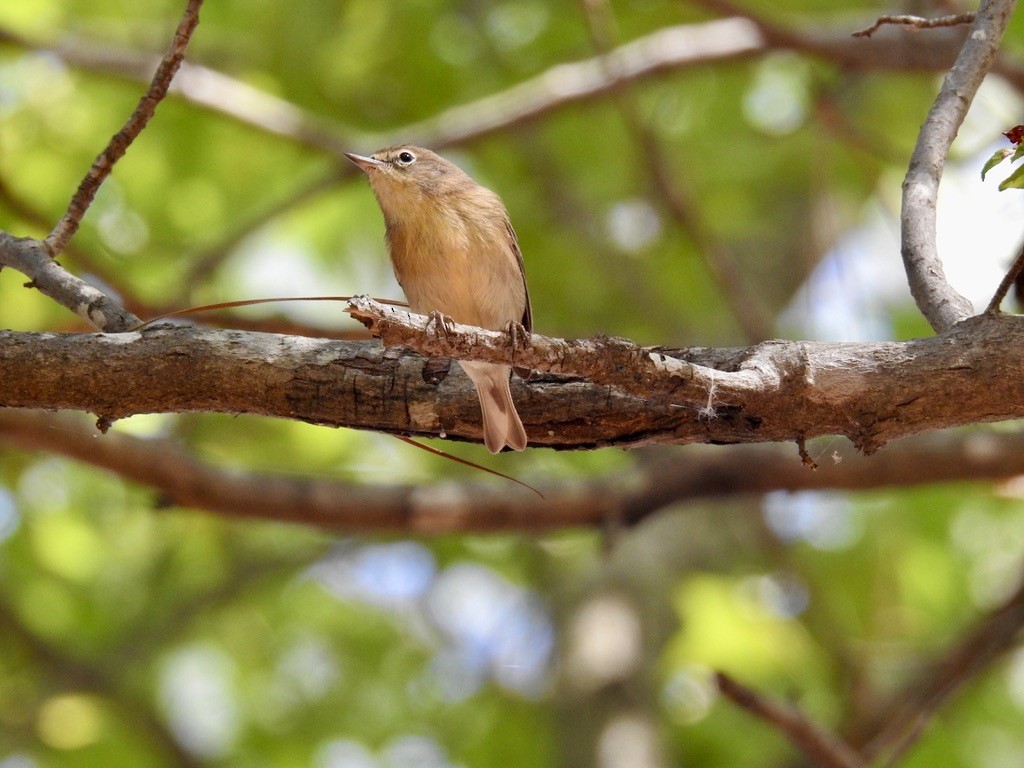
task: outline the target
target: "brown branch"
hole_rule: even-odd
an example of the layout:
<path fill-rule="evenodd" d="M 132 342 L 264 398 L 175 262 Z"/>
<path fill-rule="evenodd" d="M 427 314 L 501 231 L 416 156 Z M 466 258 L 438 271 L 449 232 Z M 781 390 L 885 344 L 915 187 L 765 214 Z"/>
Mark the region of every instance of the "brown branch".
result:
<path fill-rule="evenodd" d="M 754 342 L 769 338 L 774 324 L 756 296 L 748 289 L 730 254 L 709 231 L 696 212 L 691 196 L 680 179 L 684 175 L 673 171 L 673 166 L 656 133 L 644 120 L 630 78 L 622 77 L 615 68 L 614 20 L 608 0 L 581 0 L 591 38 L 605 77 L 609 81 L 624 123 L 631 136 L 662 205 L 692 242 L 712 281 L 742 329 L 747 341 Z"/>
<path fill-rule="evenodd" d="M 250 126 L 339 157 L 354 146 L 378 147 L 396 140 L 409 140 L 437 148 L 461 145 L 528 123 L 568 106 L 601 98 L 611 91 L 619 80 L 640 81 L 708 63 L 747 58 L 779 49 L 793 50 L 822 58 L 844 68 L 875 71 L 939 71 L 947 68 L 959 49 L 960 39 L 923 36 L 911 39 L 858 41 L 828 32 L 800 33 L 765 23 L 734 5 L 718 0 L 700 0 L 704 6 L 738 17 L 664 28 L 616 47 L 603 62 L 600 57 L 558 64 L 535 77 L 484 98 L 448 109 L 424 121 L 397 128 L 381 136 L 366 136 L 339 124 L 330 124 L 294 105 L 215 70 L 185 62 L 170 89 L 190 102 Z M 0 28 L 0 43 L 50 51 L 70 65 L 121 78 L 141 80 L 152 67 L 153 56 L 72 40 L 46 45 Z M 1024 70 L 1006 62 L 998 69 L 1019 89 L 1024 90 Z M 614 82 L 604 72 L 609 63 L 616 74 Z"/>
<path fill-rule="evenodd" d="M 170 439 L 143 439 L 120 433 L 116 425 L 104 436 L 78 415 L 0 408 L 0 443 L 26 450 L 43 451 L 66 456 L 116 473 L 125 478 L 153 488 L 164 501 L 176 506 L 202 509 L 227 517 L 276 520 L 348 532 L 402 532 L 439 533 L 505 531 L 536 532 L 580 526 L 601 527 L 612 521 L 631 525 L 671 505 L 705 499 L 755 495 L 778 490 L 862 490 L 938 483 L 1004 479 L 1024 473 L 1024 434 L 1000 433 L 941 434 L 909 439 L 875 457 L 865 457 L 847 444 L 824 448 L 819 471 L 807 471 L 789 445 L 735 446 L 728 451 L 695 449 L 665 454 L 610 477 L 584 483 L 550 483 L 541 487 L 546 496 L 542 502 L 503 483 L 445 483 L 437 488 L 402 485 L 369 486 L 326 479 L 224 469 L 199 460 Z"/>
<path fill-rule="evenodd" d="M 943 27 L 950 27 L 970 24 L 974 22 L 976 14 L 969 12 L 949 15 L 932 19 L 910 15 L 882 15 L 870 27 L 851 33 L 852 37 L 869 37 L 876 31 L 884 25 L 902 25 L 916 30 Z"/>
<path fill-rule="evenodd" d="M 389 345 L 411 346 L 430 356 L 517 364 L 543 372 L 527 383 L 514 381 L 513 394 L 533 445 L 564 449 L 661 444 L 791 441 L 843 434 L 868 453 L 891 440 L 934 429 L 1024 416 L 1024 317 L 982 314 L 939 336 L 905 342 L 862 343 L 770 342 L 739 350 L 645 348 L 623 339 L 564 340 L 532 335 L 529 348 L 509 349 L 507 335 L 458 325 L 442 338 L 426 327 L 427 318 L 385 308 L 364 298 L 351 306 Z M 442 370 L 418 355 L 383 349 L 375 342 L 344 342 L 175 326 L 156 326 L 135 334 L 69 335 L 0 332 L 0 406 L 86 410 L 113 420 L 137 413 L 208 411 L 257 414 L 402 434 L 479 440 L 481 416 L 471 387 L 456 365 Z"/>
<path fill-rule="evenodd" d="M 199 20 L 198 14 L 203 0 L 188 0 L 187 7 L 177 28 L 170 47 L 160 63 L 148 89 L 125 124 L 96 159 L 74 194 L 67 210 L 44 242 L 48 253 L 54 257 L 62 253 L 77 230 L 83 217 L 91 204 L 99 188 L 131 144 L 151 119 L 159 102 L 165 97 L 171 81 L 180 65 L 191 36 Z"/>
<path fill-rule="evenodd" d="M 1021 250 L 999 285 L 990 302 L 986 309 L 986 313 L 993 313 L 998 312 L 1002 301 L 1024 267 L 1024 245 L 1022 245 Z"/>
<path fill-rule="evenodd" d="M 901 249 L 911 291 L 921 312 L 936 331 L 941 332 L 974 313 L 970 301 L 955 291 L 946 279 L 936 245 L 936 204 L 939 185 L 948 152 L 978 88 L 994 61 L 1006 26 L 1016 4 L 1015 0 L 983 0 L 974 23 L 954 64 L 948 73 L 919 134 L 904 181 L 901 214 Z"/>
<path fill-rule="evenodd" d="M 815 764 L 824 768 L 866 768 L 867 764 L 850 746 L 812 721 L 796 706 L 775 701 L 744 686 L 722 672 L 717 672 L 715 678 L 719 691 L 738 706 L 766 722 L 778 731 Z"/>
<path fill-rule="evenodd" d="M 918 740 L 935 714 L 961 689 L 1008 652 L 1019 645 L 1024 624 L 1024 580 L 1013 595 L 981 620 L 944 654 L 926 667 L 905 687 L 897 692 L 875 720 L 877 724 L 863 751 L 871 759 L 881 759 L 891 766 Z"/>
<path fill-rule="evenodd" d="M 599 384 L 612 386 L 636 397 L 650 407 L 667 405 L 679 418 L 672 420 L 678 442 L 701 441 L 747 442 L 755 435 L 773 440 L 796 440 L 828 434 L 844 434 L 868 452 L 892 437 L 907 435 L 905 418 L 914 411 L 915 433 L 921 431 L 919 418 L 952 426 L 949 419 L 972 410 L 971 400 L 987 415 L 994 410 L 1019 411 L 1013 400 L 1024 394 L 1022 387 L 994 369 L 1006 360 L 1004 355 L 995 360 L 977 345 L 981 338 L 1000 338 L 1005 347 L 1009 324 L 998 330 L 989 321 L 1005 322 L 1010 317 L 988 316 L 963 323 L 945 337 L 957 362 L 932 356 L 933 339 L 875 344 L 832 344 L 809 342 L 768 342 L 740 352 L 739 358 L 722 367 L 703 366 L 687 353 L 677 354 L 656 348 L 643 348 L 622 339 L 560 340 L 533 335 L 529 348 L 511 352 L 506 334 L 455 325 L 455 331 L 442 337 L 430 334 L 426 318 L 379 305 L 361 296 L 350 302 L 349 313 L 382 339 L 385 346 L 406 346 L 426 355 L 515 364 L 550 373 L 579 376 Z M 958 385 L 949 365 L 979 375 L 993 388 L 979 398 L 978 383 Z M 914 369 L 928 381 L 904 378 L 902 374 Z M 960 390 L 963 400 L 946 399 L 955 390 Z M 938 384 L 945 394 L 923 391 Z M 969 417 L 958 424 L 976 421 Z"/>

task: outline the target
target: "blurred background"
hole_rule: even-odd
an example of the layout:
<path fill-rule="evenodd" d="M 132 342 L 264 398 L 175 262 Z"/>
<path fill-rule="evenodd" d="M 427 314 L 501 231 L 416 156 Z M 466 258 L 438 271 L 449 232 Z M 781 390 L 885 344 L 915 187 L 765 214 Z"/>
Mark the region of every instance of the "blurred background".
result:
<path fill-rule="evenodd" d="M 776 731 L 720 697 L 712 675 L 721 669 L 766 694 L 788 700 L 859 747 L 872 742 L 950 650 L 963 647 L 1019 586 L 1024 548 L 1022 485 L 1013 481 L 922 484 L 911 475 L 871 491 L 816 490 L 676 501 L 636 526 L 517 534 L 345 537 L 308 527 L 239 519 L 169 506 L 157 491 L 55 453 L 26 450 L 0 432 L 0 768 L 87 766 L 315 766 L 319 768 L 794 766 L 804 758 Z M 383 249 L 383 222 L 365 180 L 341 156 L 406 140 L 434 147 L 504 198 L 522 245 L 538 333 L 564 337 L 623 335 L 644 344 L 741 346 L 771 337 L 833 341 L 903 339 L 931 333 L 911 302 L 898 252 L 900 184 L 918 128 L 965 32 L 882 29 L 869 40 L 849 37 L 884 12 L 949 13 L 954 4 L 748 0 L 744 15 L 720 0 L 413 0 L 223 1 L 207 3 L 174 90 L 105 184 L 62 263 L 145 317 L 192 304 L 269 296 L 364 293 L 401 298 Z M 6 0 L 0 7 L 0 229 L 40 237 L 56 222 L 89 164 L 134 108 L 185 6 L 172 0 Z M 413 449 L 388 436 L 227 414 L 139 415 L 112 428 L 228 472 L 271 471 L 364 485 L 503 482 Z M 985 83 L 955 146 L 939 200 L 939 246 L 952 284 L 982 309 L 1020 244 L 1021 197 L 979 171 L 1021 115 L 1021 92 L 995 76 Z M 1024 653 L 1015 649 L 1017 627 L 950 686 L 960 693 L 901 755 L 900 766 L 1015 766 L 1024 752 Z M 623 477 L 651 461 L 745 461 L 740 448 L 710 447 L 487 456 L 480 446 L 432 444 L 539 486 Z M 243 310 L 223 326 L 362 338 L 337 304 L 289 304 Z M 77 319 L 7 269 L 0 276 L 0 326 L 22 331 L 85 331 Z M 996 425 L 938 437 L 951 454 L 1012 434 L 1017 425 Z M 808 444 L 822 468 L 853 452 L 844 438 Z M 1013 22 L 1002 51 L 1011 60 L 1021 52 L 1024 25 Z M 52 424 L 51 430 L 89 428 L 91 417 Z M 901 443 L 870 459 L 884 464 Z"/>

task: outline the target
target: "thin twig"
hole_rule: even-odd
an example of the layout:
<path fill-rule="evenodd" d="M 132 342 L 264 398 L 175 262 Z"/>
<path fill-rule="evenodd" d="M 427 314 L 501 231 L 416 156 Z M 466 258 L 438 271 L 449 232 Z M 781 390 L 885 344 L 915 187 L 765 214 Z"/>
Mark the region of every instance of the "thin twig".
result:
<path fill-rule="evenodd" d="M 912 747 L 936 713 L 960 690 L 998 659 L 1020 644 L 1024 620 L 1024 579 L 1015 592 L 1005 602 L 982 619 L 949 650 L 917 675 L 911 683 L 896 693 L 878 721 L 882 724 L 874 730 L 874 735 L 864 748 L 864 754 L 871 759 L 880 758 L 892 765 Z"/>
<path fill-rule="evenodd" d="M 993 313 L 998 312 L 1002 301 L 1019 274 L 1024 267 L 1024 245 L 1022 245 L 1021 250 L 1001 282 L 986 309 L 986 313 Z"/>
<path fill-rule="evenodd" d="M 717 672 L 715 678 L 720 692 L 738 706 L 769 723 L 812 761 L 823 768 L 866 768 L 867 764 L 854 750 L 837 736 L 830 733 L 812 721 L 797 706 L 774 701 L 742 685 L 722 672 Z"/>
<path fill-rule="evenodd" d="M 970 301 L 955 291 L 946 279 L 936 245 L 936 204 L 939 184 L 949 149 L 980 85 L 995 59 L 1005 29 L 1017 0 L 983 0 L 973 25 L 953 66 L 949 71 L 920 131 L 904 181 L 901 214 L 901 249 L 911 291 L 920 310 L 935 331 L 942 332 L 974 312 Z"/>
<path fill-rule="evenodd" d="M 732 256 L 711 233 L 697 214 L 690 195 L 679 179 L 685 174 L 675 173 L 656 133 L 644 120 L 630 80 L 622 76 L 616 67 L 616 60 L 612 54 L 617 49 L 613 11 L 606 0 L 581 0 L 592 43 L 605 77 L 609 81 L 623 120 L 636 145 L 659 199 L 669 214 L 690 239 L 707 271 L 750 343 L 771 337 L 773 324 L 768 314 L 745 284 Z"/>
<path fill-rule="evenodd" d="M 67 210 L 44 242 L 48 253 L 54 257 L 62 253 L 74 235 L 100 187 L 112 170 L 114 165 L 125 153 L 131 144 L 151 119 L 159 102 L 166 96 L 170 83 L 181 63 L 192 33 L 199 22 L 198 14 L 203 0 L 188 0 L 188 4 L 168 50 L 162 59 L 147 91 L 128 120 L 118 133 L 113 136 L 107 146 L 96 159 L 73 196 Z"/>
<path fill-rule="evenodd" d="M 974 23 L 975 13 L 969 12 L 950 15 L 931 19 L 910 15 L 881 15 L 874 24 L 867 28 L 851 33 L 851 37 L 869 37 L 883 25 L 903 25 L 915 29 L 925 29 L 943 27 L 952 27 Z"/>
<path fill-rule="evenodd" d="M 221 265 L 248 236 L 269 222 L 317 196 L 334 188 L 344 179 L 355 176 L 359 171 L 350 162 L 333 168 L 328 172 L 302 184 L 282 198 L 269 204 L 265 209 L 238 224 L 235 229 L 215 244 L 190 258 L 191 264 L 186 270 L 178 299 L 183 302 Z"/>
<path fill-rule="evenodd" d="M 65 270 L 46 250 L 43 241 L 27 238 L 17 238 L 0 229 L 0 265 L 12 267 L 31 279 L 26 287 L 34 288 L 69 309 L 98 330 L 113 333 L 125 331 L 139 323 L 139 319 L 106 294 Z"/>

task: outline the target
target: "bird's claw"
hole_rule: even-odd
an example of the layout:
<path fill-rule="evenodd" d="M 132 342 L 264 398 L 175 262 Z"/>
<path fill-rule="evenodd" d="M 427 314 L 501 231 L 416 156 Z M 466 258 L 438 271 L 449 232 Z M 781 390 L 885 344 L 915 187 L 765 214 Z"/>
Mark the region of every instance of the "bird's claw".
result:
<path fill-rule="evenodd" d="M 510 346 L 513 352 L 518 349 L 525 350 L 530 348 L 531 344 L 531 335 L 526 329 L 522 323 L 514 321 L 510 321 L 505 329 L 510 339 Z"/>
<path fill-rule="evenodd" d="M 505 331 L 509 336 L 513 367 L 517 375 L 524 380 L 529 378 L 532 373 L 531 369 L 520 367 L 515 365 L 515 356 L 517 350 L 526 350 L 530 348 L 531 344 L 531 335 L 522 323 L 514 321 L 510 321 L 506 327 Z"/>
<path fill-rule="evenodd" d="M 455 326 L 454 320 L 450 317 L 436 310 L 431 310 L 427 316 L 427 330 L 430 330 L 432 325 L 434 331 L 438 337 L 445 337 L 454 332 Z"/>

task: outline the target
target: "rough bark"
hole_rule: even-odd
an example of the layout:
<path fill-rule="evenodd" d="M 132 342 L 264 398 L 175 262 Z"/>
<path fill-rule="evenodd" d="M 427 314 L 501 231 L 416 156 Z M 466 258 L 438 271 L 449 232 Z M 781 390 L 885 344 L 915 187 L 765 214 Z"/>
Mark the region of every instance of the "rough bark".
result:
<path fill-rule="evenodd" d="M 822 435 L 844 435 L 868 453 L 890 440 L 946 427 L 1024 417 L 1024 317 L 997 315 L 972 318 L 937 336 L 903 342 L 863 343 L 771 342 L 734 350 L 644 348 L 622 339 L 562 340 L 533 335 L 529 347 L 515 350 L 515 362 L 541 371 L 528 382 L 514 381 L 513 394 L 533 446 L 563 449 L 661 444 L 799 441 Z M 393 433 L 480 440 L 479 409 L 471 387 L 459 370 L 402 350 L 383 350 L 378 342 L 344 342 L 267 334 L 164 326 L 126 334 L 49 334 L 0 332 L 0 407 L 86 410 L 108 421 L 139 413 L 208 411 L 255 414 Z M 367 303 L 363 307 L 383 314 L 372 322 L 386 344 L 412 346 L 427 354 L 497 362 L 513 360 L 507 335 L 459 326 L 442 336 L 427 328 L 427 319 Z"/>

